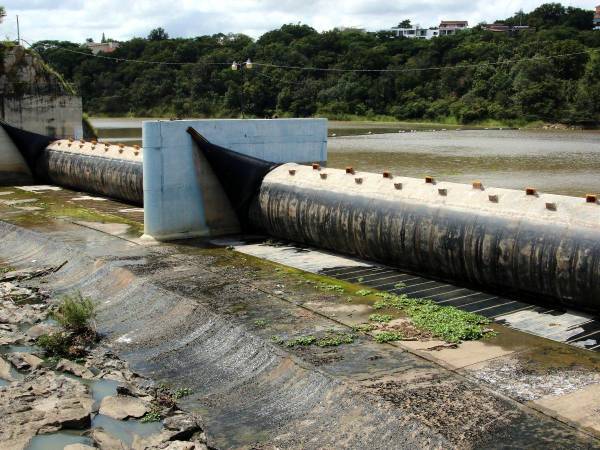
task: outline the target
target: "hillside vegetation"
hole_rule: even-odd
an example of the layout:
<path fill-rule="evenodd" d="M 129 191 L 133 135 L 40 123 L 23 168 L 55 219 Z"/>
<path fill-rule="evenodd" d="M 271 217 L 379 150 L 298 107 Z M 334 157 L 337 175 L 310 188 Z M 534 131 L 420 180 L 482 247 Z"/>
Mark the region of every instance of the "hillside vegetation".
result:
<path fill-rule="evenodd" d="M 109 56 L 146 62 L 121 62 L 88 56 L 89 50 L 70 42 L 42 41 L 33 46 L 45 60 L 77 87 L 83 97 L 84 108 L 89 114 L 151 116 L 238 117 L 242 105 L 247 116 L 324 116 L 340 119 L 356 117 L 443 121 L 450 123 L 468 123 L 494 120 L 514 124 L 534 121 L 557 122 L 594 125 L 600 122 L 600 31 L 592 31 L 593 12 L 554 3 L 543 5 L 531 12 L 506 19 L 507 24 L 528 24 L 536 27 L 535 31 L 524 31 L 511 35 L 486 31 L 479 26 L 452 36 L 436 38 L 428 41 L 396 38 L 388 31 L 333 30 L 320 33 L 306 25 L 287 25 L 266 33 L 256 40 L 241 34 L 203 36 L 187 39 L 170 39 L 162 29 L 155 30 L 146 38 L 132 38 Z M 274 67 L 268 65 L 338 69 L 399 69 L 403 72 L 342 72 Z M 244 61 L 249 58 L 256 63 L 252 69 L 231 70 L 231 61 Z M 175 62 L 187 64 L 154 64 L 150 62 Z"/>

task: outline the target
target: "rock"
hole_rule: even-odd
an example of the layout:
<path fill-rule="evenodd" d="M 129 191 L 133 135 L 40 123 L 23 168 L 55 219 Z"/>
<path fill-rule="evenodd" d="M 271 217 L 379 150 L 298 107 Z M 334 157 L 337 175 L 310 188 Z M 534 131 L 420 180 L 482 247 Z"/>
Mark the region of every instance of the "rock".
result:
<path fill-rule="evenodd" d="M 164 421 L 164 428 L 172 433 L 170 439 L 171 440 L 189 440 L 195 433 L 203 431 L 199 420 L 195 415 L 180 412 L 168 417 Z"/>
<path fill-rule="evenodd" d="M 62 449 L 65 450 L 96 450 L 96 447 L 94 447 L 79 443 L 75 443 L 77 444 L 71 444 L 67 445 Z"/>
<path fill-rule="evenodd" d="M 101 428 L 95 428 L 91 431 L 90 435 L 99 447 L 100 449 L 105 450 L 125 450 L 129 448 L 122 441 L 106 432 Z"/>
<path fill-rule="evenodd" d="M 42 335 L 47 334 L 51 334 L 60 331 L 58 327 L 45 323 L 41 323 L 31 327 L 27 330 L 25 334 L 30 338 L 35 340 Z"/>
<path fill-rule="evenodd" d="M 14 378 L 11 372 L 11 365 L 6 361 L 2 358 L 0 356 L 0 379 L 2 379 L 8 381 L 12 381 L 15 379 Z"/>
<path fill-rule="evenodd" d="M 166 450 L 194 450 L 207 447 L 202 444 L 198 444 L 193 442 L 185 441 L 172 441 L 165 447 L 159 447 Z"/>
<path fill-rule="evenodd" d="M 56 370 L 73 374 L 74 375 L 86 379 L 90 379 L 94 376 L 92 372 L 83 366 L 81 365 L 66 359 L 61 359 L 56 366 Z"/>
<path fill-rule="evenodd" d="M 93 403 L 89 390 L 85 385 L 78 381 L 45 369 L 41 369 L 22 381 L 4 387 L 0 399 L 0 415 L 2 422 L 0 429 L 0 443 L 17 443 L 28 437 L 38 434 L 55 432 L 61 429 L 80 429 L 89 427 Z M 12 448 L 18 448 L 15 444 Z"/>
<path fill-rule="evenodd" d="M 20 352 L 16 352 L 7 354 L 7 358 L 17 370 L 35 370 L 40 367 L 43 363 L 42 359 L 34 355 L 28 353 Z"/>
<path fill-rule="evenodd" d="M 118 420 L 122 420 L 128 418 L 139 418 L 149 411 L 148 405 L 138 398 L 126 396 L 110 396 L 103 399 L 100 405 L 99 413 Z"/>

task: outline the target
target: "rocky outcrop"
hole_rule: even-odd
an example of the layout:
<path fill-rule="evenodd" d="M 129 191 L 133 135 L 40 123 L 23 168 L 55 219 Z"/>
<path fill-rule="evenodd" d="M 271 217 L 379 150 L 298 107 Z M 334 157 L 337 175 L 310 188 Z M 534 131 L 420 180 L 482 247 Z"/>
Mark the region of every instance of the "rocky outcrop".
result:
<path fill-rule="evenodd" d="M 3 388 L 0 398 L 0 440 L 6 448 L 22 448 L 33 435 L 52 432 L 62 429 L 82 429 L 90 425 L 90 415 L 92 411 L 93 401 L 87 387 L 78 381 L 45 369 L 41 369 L 36 372 L 21 382 L 12 384 Z"/>
<path fill-rule="evenodd" d="M 84 379 L 90 379 L 94 377 L 93 373 L 85 367 L 72 361 L 65 359 L 61 359 L 56 366 L 56 370 L 73 374 L 74 375 L 80 377 Z"/>

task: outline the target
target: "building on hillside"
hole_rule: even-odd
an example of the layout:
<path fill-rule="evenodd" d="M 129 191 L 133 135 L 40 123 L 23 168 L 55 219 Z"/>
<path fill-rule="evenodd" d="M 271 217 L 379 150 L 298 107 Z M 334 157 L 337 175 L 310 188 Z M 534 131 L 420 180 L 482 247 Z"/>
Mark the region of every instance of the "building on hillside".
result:
<path fill-rule="evenodd" d="M 441 36 L 454 34 L 458 31 L 460 31 L 468 28 L 468 21 L 441 21 L 439 28 L 439 35 Z"/>
<path fill-rule="evenodd" d="M 597 8 L 596 9 L 595 14 L 593 19 L 594 29 L 595 30 L 600 30 L 600 5 L 595 7 Z"/>
<path fill-rule="evenodd" d="M 468 21 L 442 21 L 439 27 L 422 28 L 422 27 L 418 25 L 409 27 L 403 27 L 399 26 L 390 28 L 395 33 L 396 37 L 405 37 L 413 39 L 431 39 L 435 37 L 455 34 L 458 31 L 463 30 L 468 28 Z"/>
<path fill-rule="evenodd" d="M 405 37 L 413 39 L 430 39 L 439 35 L 439 30 L 435 28 L 423 28 L 418 25 L 410 27 L 406 28 L 398 26 L 396 27 L 392 27 L 391 30 L 395 33 L 396 37 Z"/>
<path fill-rule="evenodd" d="M 524 25 L 513 26 L 501 24 L 487 24 L 482 27 L 488 31 L 499 33 L 504 33 L 513 34 L 522 31 L 531 30 L 535 30 L 535 27 L 524 26 Z"/>
<path fill-rule="evenodd" d="M 91 49 L 92 53 L 95 55 L 99 53 L 111 53 L 115 51 L 119 46 L 119 42 L 110 41 L 108 42 L 97 43 L 91 42 L 87 42 L 84 44 L 87 48 Z"/>

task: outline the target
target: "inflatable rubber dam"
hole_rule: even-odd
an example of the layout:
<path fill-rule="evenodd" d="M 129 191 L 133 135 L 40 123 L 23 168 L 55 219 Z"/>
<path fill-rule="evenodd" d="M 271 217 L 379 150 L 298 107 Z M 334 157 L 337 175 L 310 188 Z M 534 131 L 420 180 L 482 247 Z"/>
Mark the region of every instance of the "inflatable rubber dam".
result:
<path fill-rule="evenodd" d="M 349 167 L 344 170 L 327 168 L 320 165 L 275 164 L 214 145 L 192 129 L 187 131 L 212 168 L 242 225 L 247 230 L 258 230 L 277 237 L 371 260 L 438 279 L 505 291 L 541 302 L 553 303 L 598 312 L 600 301 L 600 208 L 595 195 L 579 198 L 539 193 L 532 187 L 521 191 L 491 188 L 477 181 L 470 185 L 441 182 L 429 177 L 422 179 L 406 178 L 387 172 L 380 174 L 358 172 Z M 142 148 L 69 140 L 53 140 L 2 125 L 21 152 L 37 179 L 138 204 L 143 204 Z"/>

